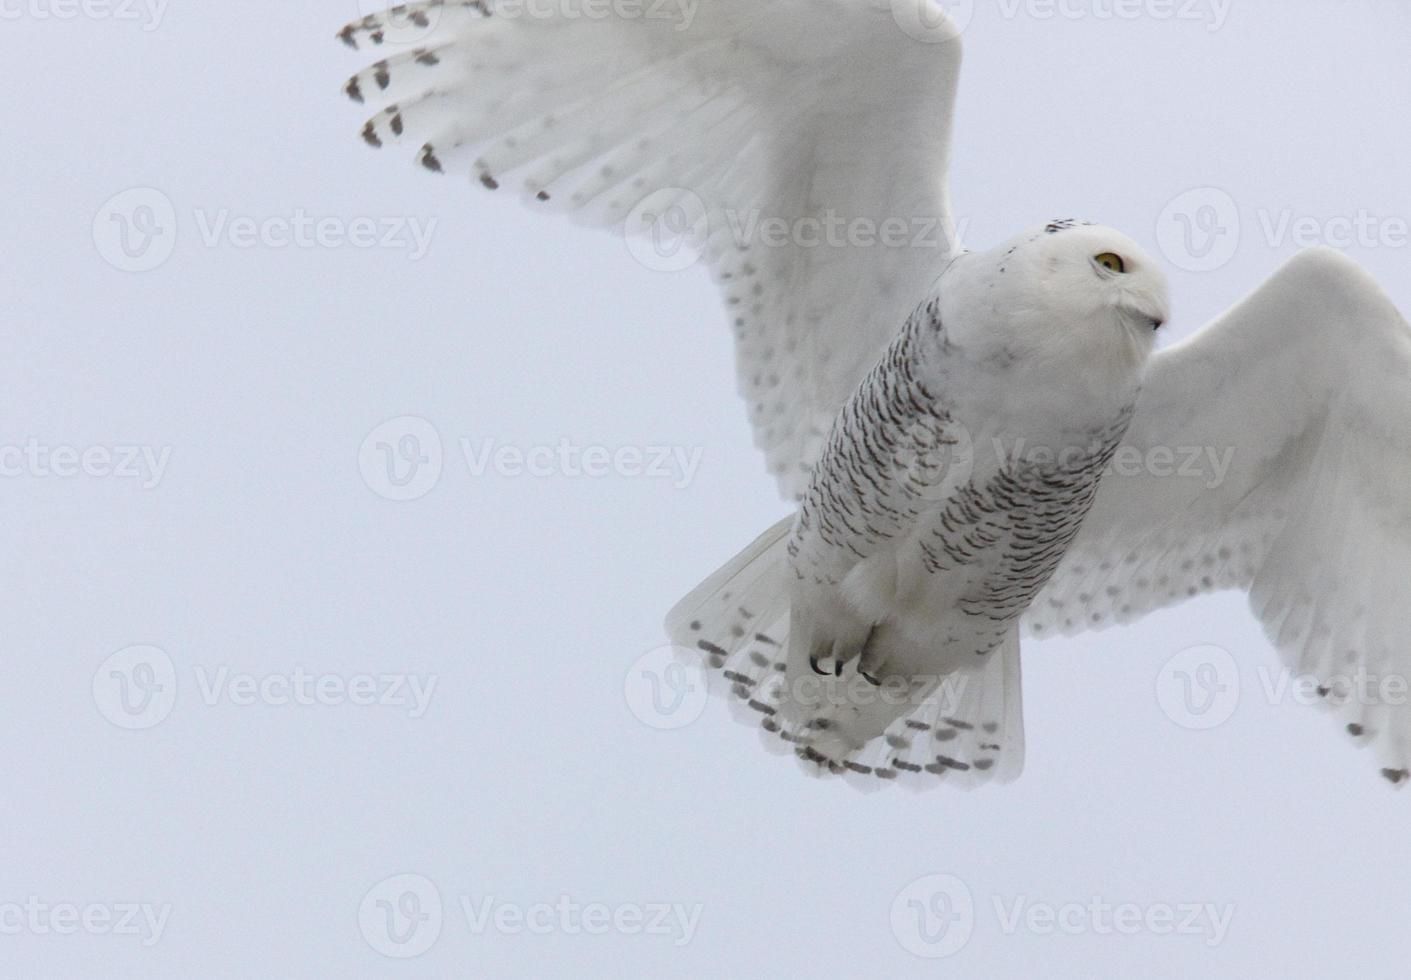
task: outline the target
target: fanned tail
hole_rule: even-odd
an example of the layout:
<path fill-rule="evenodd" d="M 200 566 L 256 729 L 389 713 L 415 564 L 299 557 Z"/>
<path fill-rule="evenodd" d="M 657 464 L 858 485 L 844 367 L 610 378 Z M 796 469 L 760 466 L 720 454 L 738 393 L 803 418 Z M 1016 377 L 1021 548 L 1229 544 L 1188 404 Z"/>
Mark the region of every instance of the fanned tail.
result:
<path fill-rule="evenodd" d="M 680 602 L 667 617 L 666 629 L 672 643 L 705 666 L 718 692 L 728 697 L 737 720 L 758 726 L 770 750 L 792 752 L 811 775 L 840 776 L 864 790 L 895 782 L 921 789 L 939 783 L 965 788 L 1015 779 L 1023 767 L 1022 688 L 1017 627 L 993 651 L 939 675 L 898 685 L 863 674 L 859 655 L 840 665 L 820 664 L 809 653 L 818 646 L 814 623 L 793 602 L 796 578 L 789 564 L 787 547 L 794 520 L 781 520 Z"/>

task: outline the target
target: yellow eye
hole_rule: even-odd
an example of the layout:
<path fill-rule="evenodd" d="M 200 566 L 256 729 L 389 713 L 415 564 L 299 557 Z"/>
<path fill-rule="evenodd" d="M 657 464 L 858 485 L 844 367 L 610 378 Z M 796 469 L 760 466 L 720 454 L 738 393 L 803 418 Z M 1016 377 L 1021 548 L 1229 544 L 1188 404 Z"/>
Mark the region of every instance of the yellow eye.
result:
<path fill-rule="evenodd" d="M 1114 253 L 1109 252 L 1097 255 L 1094 260 L 1101 266 L 1113 272 L 1121 274 L 1126 272 L 1126 268 L 1125 263 L 1121 256 Z"/>

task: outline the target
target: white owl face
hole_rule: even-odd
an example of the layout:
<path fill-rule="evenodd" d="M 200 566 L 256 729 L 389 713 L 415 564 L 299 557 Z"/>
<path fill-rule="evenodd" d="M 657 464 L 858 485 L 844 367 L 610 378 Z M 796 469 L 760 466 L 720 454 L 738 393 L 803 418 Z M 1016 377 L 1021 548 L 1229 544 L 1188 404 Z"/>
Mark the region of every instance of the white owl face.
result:
<path fill-rule="evenodd" d="M 1126 374 L 1143 365 L 1154 348 L 1156 331 L 1170 316 L 1166 278 L 1153 259 L 1130 238 L 1110 228 L 1071 221 L 1057 221 L 1026 232 L 993 250 L 962 256 L 946 271 L 941 287 L 947 331 L 953 341 L 979 355 L 990 349 L 1043 363 L 1065 361 L 1083 373 L 1114 371 Z"/>

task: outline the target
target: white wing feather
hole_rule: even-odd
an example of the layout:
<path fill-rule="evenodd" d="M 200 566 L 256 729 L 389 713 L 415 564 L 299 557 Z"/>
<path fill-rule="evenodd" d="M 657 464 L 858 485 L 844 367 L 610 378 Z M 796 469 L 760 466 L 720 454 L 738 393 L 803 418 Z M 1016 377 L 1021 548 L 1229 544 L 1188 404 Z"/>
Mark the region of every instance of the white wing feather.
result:
<path fill-rule="evenodd" d="M 1379 747 L 1384 776 L 1398 785 L 1407 779 L 1411 761 L 1411 710 L 1405 703 L 1405 681 L 1411 674 L 1411 329 L 1376 283 L 1351 260 L 1322 248 L 1298 256 L 1248 299 L 1193 337 L 1155 357 L 1125 445 L 1072 549 L 1025 619 L 1031 634 L 1071 633 L 1135 618 L 1201 593 L 1228 588 L 1248 589 L 1253 609 L 1290 670 L 1317 678 L 1320 691 L 1354 741 Z M 1199 466 L 1185 466 L 1196 449 L 1207 454 Z"/>
<path fill-rule="evenodd" d="M 703 254 L 721 286 L 737 344 L 738 379 L 759 444 L 785 496 L 798 497 L 837 412 L 955 252 L 955 235 L 946 188 L 952 109 L 960 58 L 958 34 L 933 25 L 926 43 L 901 30 L 887 0 L 707 0 L 699 5 L 642 3 L 640 17 L 588 15 L 603 4 L 539 4 L 513 0 L 451 0 L 414 4 L 349 25 L 339 36 L 352 47 L 375 49 L 385 57 L 345 86 L 355 100 L 389 103 L 368 122 L 363 137 L 374 146 L 411 141 L 427 169 L 470 174 L 490 189 L 515 185 L 536 207 L 563 207 L 588 223 L 621 229 L 638 204 L 648 199 L 657 214 L 672 205 L 701 232 Z"/>

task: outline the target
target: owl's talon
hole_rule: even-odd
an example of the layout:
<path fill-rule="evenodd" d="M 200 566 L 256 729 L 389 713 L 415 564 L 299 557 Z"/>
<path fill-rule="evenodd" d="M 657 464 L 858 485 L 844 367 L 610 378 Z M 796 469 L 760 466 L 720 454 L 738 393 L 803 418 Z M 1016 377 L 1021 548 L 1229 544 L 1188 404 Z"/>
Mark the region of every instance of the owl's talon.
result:
<path fill-rule="evenodd" d="M 833 664 L 830 670 L 823 665 L 824 658 L 812 654 L 809 658 L 810 665 L 815 674 L 825 677 L 840 677 L 843 669 L 843 663 L 835 657 L 825 658 Z"/>

